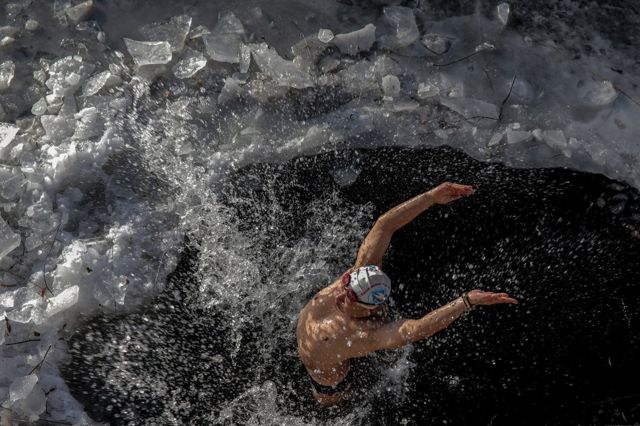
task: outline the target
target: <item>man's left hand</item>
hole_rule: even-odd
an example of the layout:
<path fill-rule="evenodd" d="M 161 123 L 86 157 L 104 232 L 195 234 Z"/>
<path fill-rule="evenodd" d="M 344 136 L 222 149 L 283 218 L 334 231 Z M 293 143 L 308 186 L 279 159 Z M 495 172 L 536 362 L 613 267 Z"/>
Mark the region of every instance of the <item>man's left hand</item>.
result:
<path fill-rule="evenodd" d="M 449 182 L 445 182 L 429 191 L 428 194 L 432 197 L 434 202 L 438 204 L 447 204 L 460 198 L 466 196 L 473 194 L 474 191 L 471 185 L 463 185 Z"/>

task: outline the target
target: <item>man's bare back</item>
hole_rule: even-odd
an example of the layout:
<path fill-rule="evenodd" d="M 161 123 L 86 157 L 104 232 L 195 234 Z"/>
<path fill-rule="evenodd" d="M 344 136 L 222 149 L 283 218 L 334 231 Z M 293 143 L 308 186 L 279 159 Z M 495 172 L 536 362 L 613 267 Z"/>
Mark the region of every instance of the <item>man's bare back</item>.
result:
<path fill-rule="evenodd" d="M 348 315 L 341 308 L 345 302 L 344 292 L 340 285 L 342 280 L 338 279 L 331 285 L 318 292 L 307 304 L 300 314 L 296 331 L 299 354 L 310 376 L 320 385 L 333 386 L 342 381 L 349 371 L 349 358 L 353 356 L 356 350 L 371 332 L 386 323 L 385 318 L 377 315 L 355 318 Z"/>
<path fill-rule="evenodd" d="M 516 300 L 503 293 L 497 293 L 474 290 L 416 320 L 411 319 L 387 320 L 383 314 L 390 287 L 388 277 L 380 270 L 383 256 L 394 232 L 414 219 L 433 204 L 446 204 L 474 192 L 470 186 L 445 183 L 393 208 L 378 219 L 360 247 L 355 264 L 345 275 L 317 293 L 307 304 L 299 315 L 296 333 L 299 355 L 311 379 L 313 396 L 324 405 L 333 405 L 344 399 L 350 390 L 344 379 L 349 373 L 350 359 L 361 357 L 378 350 L 399 348 L 416 341 L 424 339 L 445 328 L 473 305 L 486 305 L 504 303 L 517 304 Z M 371 298 L 377 291 L 381 297 Z"/>

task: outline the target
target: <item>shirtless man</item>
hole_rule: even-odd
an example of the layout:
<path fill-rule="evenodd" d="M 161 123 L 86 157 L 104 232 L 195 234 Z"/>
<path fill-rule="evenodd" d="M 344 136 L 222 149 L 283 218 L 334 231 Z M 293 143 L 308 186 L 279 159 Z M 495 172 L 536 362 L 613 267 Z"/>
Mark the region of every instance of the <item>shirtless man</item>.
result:
<path fill-rule="evenodd" d="M 365 356 L 372 352 L 385 349 L 395 349 L 426 338 L 447 327 L 464 312 L 477 305 L 488 305 L 505 303 L 514 304 L 519 303 L 507 294 L 473 290 L 418 319 L 385 320 L 386 303 L 391 289 L 391 281 L 381 269 L 383 256 L 395 231 L 406 225 L 427 209 L 435 204 L 446 204 L 473 193 L 473 187 L 446 182 L 429 191 L 419 195 L 393 208 L 378 218 L 359 249 L 355 264 L 341 277 L 315 295 L 300 312 L 296 332 L 299 355 L 311 379 L 313 395 L 318 402 L 327 406 L 336 404 L 346 398 L 350 387 L 348 377 L 351 359 Z"/>

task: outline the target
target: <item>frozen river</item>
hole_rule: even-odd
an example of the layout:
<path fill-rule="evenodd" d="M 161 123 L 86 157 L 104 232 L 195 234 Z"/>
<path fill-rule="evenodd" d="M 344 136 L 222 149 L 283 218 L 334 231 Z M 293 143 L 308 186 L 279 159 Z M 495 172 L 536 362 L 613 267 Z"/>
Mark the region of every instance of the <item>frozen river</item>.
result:
<path fill-rule="evenodd" d="M 638 356 L 638 324 L 640 136 L 640 9 L 630 1 L 598 5 L 579 1 L 556 2 L 298 1 L 0 1 L 0 320 L 0 418 L 4 423 L 221 424 L 398 424 L 628 423 L 640 416 L 638 392 L 626 371 Z M 396 313 L 417 316 L 473 283 L 516 293 L 524 302 L 515 313 L 482 313 L 430 342 L 369 358 L 362 366 L 380 379 L 364 382 L 356 403 L 325 412 L 313 405 L 297 360 L 293 336 L 297 314 L 308 298 L 350 266 L 360 241 L 376 216 L 395 203 L 447 179 L 476 184 L 479 195 L 458 210 L 440 210 L 397 238 L 389 257 L 390 270 L 403 285 L 394 300 Z M 423 306 L 410 306 L 412 291 L 424 298 Z M 508 371 L 509 381 L 498 377 L 495 370 Z M 439 231 L 452 226 L 450 241 Z"/>

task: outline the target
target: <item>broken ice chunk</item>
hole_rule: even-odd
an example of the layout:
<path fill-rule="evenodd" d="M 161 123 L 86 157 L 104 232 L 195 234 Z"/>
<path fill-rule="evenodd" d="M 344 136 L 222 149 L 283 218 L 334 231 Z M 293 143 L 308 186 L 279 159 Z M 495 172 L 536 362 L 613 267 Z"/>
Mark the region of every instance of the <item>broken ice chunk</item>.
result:
<path fill-rule="evenodd" d="M 24 239 L 24 246 L 26 250 L 26 252 L 30 252 L 35 249 L 39 247 L 43 244 L 43 242 L 38 235 L 30 235 Z"/>
<path fill-rule="evenodd" d="M 11 82 L 15 74 L 15 66 L 14 61 L 8 60 L 0 63 L 0 91 L 4 90 L 9 88 Z"/>
<path fill-rule="evenodd" d="M 218 103 L 223 104 L 239 96 L 242 89 L 241 88 L 237 80 L 231 77 L 225 78 L 225 83 L 218 97 Z"/>
<path fill-rule="evenodd" d="M 122 82 L 122 78 L 114 72 L 118 72 L 114 70 L 109 70 L 110 74 L 105 83 L 103 87 L 103 88 L 107 89 L 112 88 L 118 86 L 123 83 Z"/>
<path fill-rule="evenodd" d="M 341 187 L 345 187 L 350 185 L 354 183 L 362 171 L 352 166 L 350 166 L 346 168 L 335 169 L 331 170 L 330 173 L 336 183 Z"/>
<path fill-rule="evenodd" d="M 25 23 L 25 29 L 28 31 L 34 31 L 38 28 L 39 24 L 39 22 L 33 19 L 28 19 Z"/>
<path fill-rule="evenodd" d="M 332 31 L 328 29 L 320 29 L 317 36 L 320 41 L 324 43 L 329 43 L 334 37 L 334 35 Z"/>
<path fill-rule="evenodd" d="M 532 131 L 532 135 L 535 140 L 539 142 L 543 141 L 543 132 L 542 130 L 537 128 Z"/>
<path fill-rule="evenodd" d="M 586 86 L 586 91 L 584 98 L 588 103 L 594 106 L 604 106 L 613 102 L 618 96 L 618 92 L 614 86 L 610 81 L 603 81 L 601 82 L 594 82 Z"/>
<path fill-rule="evenodd" d="M 192 18 L 187 15 L 181 15 L 179 16 L 175 16 L 164 22 L 148 24 L 144 26 L 140 29 L 140 33 L 149 41 L 164 41 L 170 44 L 172 52 L 180 52 L 184 47 L 184 43 L 191 26 Z"/>
<path fill-rule="evenodd" d="M 242 34 L 245 32 L 244 27 L 241 21 L 230 11 L 220 13 L 218 20 L 218 23 L 214 29 L 213 33 L 222 34 Z"/>
<path fill-rule="evenodd" d="M 67 95 L 64 96 L 62 105 L 59 112 L 59 116 L 71 116 L 77 112 L 77 104 L 74 95 Z"/>
<path fill-rule="evenodd" d="M 269 76 L 281 86 L 286 86 L 299 89 L 307 87 L 311 87 L 314 85 L 309 75 L 296 66 L 292 61 L 288 61 L 279 56 L 275 49 L 271 48 L 265 43 L 252 46 L 252 52 L 254 60 L 262 72 Z"/>
<path fill-rule="evenodd" d="M 0 47 L 5 47 L 10 45 L 15 42 L 15 38 L 7 36 L 0 39 Z"/>
<path fill-rule="evenodd" d="M 319 64 L 319 67 L 322 73 L 326 74 L 336 70 L 339 67 L 340 63 L 337 59 L 327 56 L 322 59 Z"/>
<path fill-rule="evenodd" d="M 83 88 L 83 96 L 91 96 L 99 92 L 111 76 L 111 72 L 107 70 L 99 73 L 93 76 L 87 80 Z"/>
<path fill-rule="evenodd" d="M 334 43 L 343 54 L 354 55 L 360 52 L 369 50 L 373 45 L 375 41 L 375 33 L 376 27 L 372 24 L 367 24 L 366 26 L 359 30 L 349 33 L 339 34 L 334 37 Z"/>
<path fill-rule="evenodd" d="M 451 38 L 437 34 L 430 33 L 432 34 L 425 34 L 421 40 L 423 45 L 432 53 L 438 55 L 444 54 L 450 49 L 452 42 Z"/>
<path fill-rule="evenodd" d="M 9 145 L 14 139 L 19 130 L 19 128 L 8 123 L 0 123 L 0 149 L 3 149 L 9 146 Z"/>
<path fill-rule="evenodd" d="M 550 147 L 558 149 L 567 157 L 571 157 L 571 151 L 567 142 L 567 140 L 562 130 L 546 130 L 542 132 L 542 138 Z"/>
<path fill-rule="evenodd" d="M 58 97 L 62 97 L 66 94 L 74 93 L 82 80 L 93 72 L 94 66 L 83 61 L 82 57 L 78 56 L 68 56 L 58 60 L 50 66 L 48 70 L 49 76 L 45 83 L 48 88 L 53 92 L 52 94 Z"/>
<path fill-rule="evenodd" d="M 74 117 L 77 121 L 74 136 L 77 139 L 88 139 L 102 134 L 104 130 L 104 121 L 95 107 L 88 107 L 90 108 L 85 108 L 78 112 Z"/>
<path fill-rule="evenodd" d="M 78 85 L 82 79 L 82 76 L 74 72 L 73 72 L 64 78 L 65 83 L 69 86 L 78 86 Z"/>
<path fill-rule="evenodd" d="M 61 116 L 51 115 L 42 115 L 40 119 L 47 136 L 53 142 L 57 144 L 61 142 L 65 138 L 72 136 L 74 131 L 74 119 Z"/>
<path fill-rule="evenodd" d="M 201 25 L 194 28 L 193 28 L 189 34 L 189 39 L 195 39 L 211 33 L 211 31 L 206 27 L 202 25 Z"/>
<path fill-rule="evenodd" d="M 527 142 L 532 140 L 533 136 L 531 132 L 527 131 L 513 130 L 507 129 L 506 135 L 507 137 L 507 144 L 512 145 Z"/>
<path fill-rule="evenodd" d="M 204 35 L 202 38 L 205 44 L 206 50 L 209 57 L 218 62 L 235 63 L 239 63 L 240 59 L 242 40 L 240 35 L 232 33 L 230 34 L 212 34 Z"/>
<path fill-rule="evenodd" d="M 495 50 L 495 45 L 492 44 L 488 42 L 484 42 L 480 44 L 474 49 L 476 51 L 474 52 L 488 51 Z"/>
<path fill-rule="evenodd" d="M 240 61 L 240 72 L 243 73 L 247 73 L 249 69 L 250 65 L 251 57 L 251 49 L 248 45 L 242 44 L 241 50 Z"/>
<path fill-rule="evenodd" d="M 76 284 L 66 289 L 60 293 L 55 296 L 48 299 L 47 305 L 44 316 L 48 318 L 58 313 L 68 309 L 75 305 L 78 302 L 79 288 Z"/>
<path fill-rule="evenodd" d="M 488 147 L 493 147 L 499 145 L 502 140 L 504 136 L 504 133 L 500 132 L 499 132 L 495 134 L 494 134 L 491 138 L 487 144 Z"/>
<path fill-rule="evenodd" d="M 35 80 L 42 84 L 45 84 L 47 77 L 46 72 L 42 70 L 37 70 L 33 72 L 33 76 Z"/>
<path fill-rule="evenodd" d="M 178 62 L 174 65 L 173 70 L 175 76 L 180 79 L 190 78 L 207 65 L 207 60 L 201 52 L 188 48 L 187 49 Z"/>
<path fill-rule="evenodd" d="M 71 7 L 65 9 L 65 13 L 71 22 L 76 23 L 80 22 L 87 17 L 90 13 L 93 7 L 93 0 L 88 0 Z"/>
<path fill-rule="evenodd" d="M 400 81 L 396 76 L 392 75 L 387 75 L 382 78 L 382 82 L 381 86 L 385 97 L 390 98 L 395 98 L 399 96 L 400 90 Z"/>
<path fill-rule="evenodd" d="M 45 99 L 47 103 L 47 112 L 50 114 L 57 114 L 60 110 L 63 104 L 63 98 L 58 96 L 54 94 L 48 94 L 50 95 L 46 95 Z"/>
<path fill-rule="evenodd" d="M 316 63 L 322 54 L 330 45 L 319 40 L 316 34 L 305 37 L 291 47 L 291 52 L 297 58 L 293 60 L 305 67 L 309 67 Z"/>
<path fill-rule="evenodd" d="M 38 380 L 37 374 L 31 374 L 26 376 L 20 376 L 14 379 L 10 386 L 9 391 L 9 401 L 10 403 L 24 399 L 30 394 Z"/>
<path fill-rule="evenodd" d="M 143 80 L 150 82 L 162 75 L 167 73 L 168 69 L 165 64 L 157 64 L 155 65 L 147 65 L 141 66 L 136 69 L 136 75 Z"/>
<path fill-rule="evenodd" d="M 428 83 L 419 83 L 418 89 L 417 92 L 417 96 L 421 99 L 425 99 L 433 97 L 439 95 L 439 89 L 436 85 Z"/>
<path fill-rule="evenodd" d="M 383 11 L 385 21 L 393 28 L 393 34 L 381 37 L 381 45 L 386 48 L 391 49 L 397 49 L 408 46 L 418 39 L 419 33 L 416 23 L 414 14 L 412 9 L 406 7 L 395 6 L 385 7 Z"/>
<path fill-rule="evenodd" d="M 21 241 L 21 236 L 13 232 L 12 228 L 0 217 L 0 260 L 20 245 Z"/>
<path fill-rule="evenodd" d="M 394 112 L 406 112 L 415 111 L 420 105 L 419 103 L 412 101 L 407 101 L 403 102 L 396 102 L 391 106 L 390 110 Z"/>
<path fill-rule="evenodd" d="M 31 111 L 33 115 L 40 116 L 47 112 L 47 103 L 45 98 L 40 98 L 32 107 Z"/>
<path fill-rule="evenodd" d="M 58 216 L 53 213 L 52 202 L 48 194 L 44 191 L 39 197 L 36 202 L 30 205 L 18 221 L 18 225 L 26 228 L 35 233 L 37 230 L 41 234 L 47 233 L 52 231 L 55 229 L 59 222 Z M 53 164 L 54 168 L 57 165 Z"/>
<path fill-rule="evenodd" d="M 211 33 L 202 36 L 208 55 L 215 61 L 231 63 L 239 63 L 241 60 L 242 36 L 244 32 L 244 28 L 241 21 L 231 12 L 225 12 L 220 14 L 218 24 Z"/>
<path fill-rule="evenodd" d="M 133 58 L 135 63 L 139 66 L 165 64 L 171 61 L 172 56 L 170 44 L 166 41 L 156 42 L 150 42 L 138 41 L 126 38 L 123 39 L 130 54 Z"/>
<path fill-rule="evenodd" d="M 12 37 L 18 33 L 20 29 L 15 26 L 8 25 L 4 26 L 0 26 L 0 38 L 3 37 Z"/>
<path fill-rule="evenodd" d="M 24 400 L 19 401 L 19 403 L 12 406 L 13 409 L 25 416 L 32 422 L 37 422 L 40 416 L 46 409 L 47 398 L 42 388 L 37 383 Z"/>
<path fill-rule="evenodd" d="M 509 19 L 510 12 L 510 8 L 509 4 L 505 2 L 506 3 L 500 3 L 496 8 L 496 12 L 498 19 L 504 28 L 507 24 Z"/>
<path fill-rule="evenodd" d="M 440 97 L 440 103 L 450 109 L 462 115 L 467 119 L 476 118 L 486 118 L 497 119 L 500 114 L 496 105 L 477 99 L 461 97 Z"/>
<path fill-rule="evenodd" d="M 12 200 L 20 194 L 25 180 L 23 175 L 18 168 L 7 166 L 0 166 L 0 197 L 1 197 L 7 200 Z"/>

